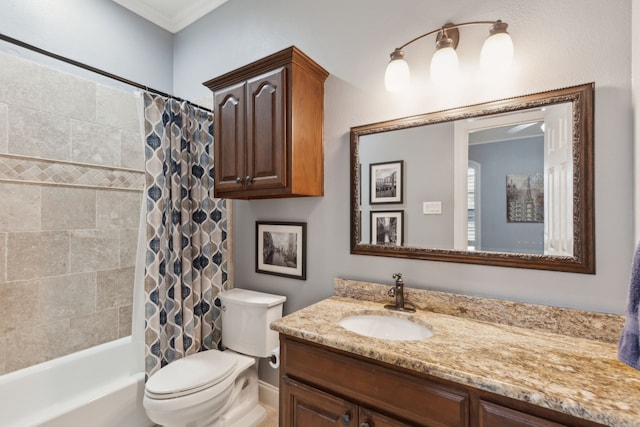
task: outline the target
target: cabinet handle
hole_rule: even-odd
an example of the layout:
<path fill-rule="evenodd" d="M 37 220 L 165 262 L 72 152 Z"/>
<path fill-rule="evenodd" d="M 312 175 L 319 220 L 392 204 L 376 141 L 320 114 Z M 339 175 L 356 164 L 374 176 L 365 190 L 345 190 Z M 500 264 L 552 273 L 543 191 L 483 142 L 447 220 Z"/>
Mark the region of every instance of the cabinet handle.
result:
<path fill-rule="evenodd" d="M 341 419 L 344 426 L 348 426 L 350 424 L 351 420 L 350 414 L 348 413 L 346 413 L 341 416 Z"/>
<path fill-rule="evenodd" d="M 247 175 L 245 179 L 246 183 L 251 183 L 253 181 L 251 176 Z"/>
<path fill-rule="evenodd" d="M 236 177 L 236 180 L 235 180 L 237 184 L 241 184 L 242 182 L 242 178 L 238 177 Z"/>

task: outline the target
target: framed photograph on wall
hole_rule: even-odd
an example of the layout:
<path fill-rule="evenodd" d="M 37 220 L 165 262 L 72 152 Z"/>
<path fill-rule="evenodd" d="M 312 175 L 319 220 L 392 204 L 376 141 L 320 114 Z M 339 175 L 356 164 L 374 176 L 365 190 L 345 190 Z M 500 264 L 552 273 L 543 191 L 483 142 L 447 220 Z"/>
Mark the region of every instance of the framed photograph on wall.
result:
<path fill-rule="evenodd" d="M 256 221 L 256 272 L 306 280 L 306 223 L 298 222 L 278 222 Z"/>
<path fill-rule="evenodd" d="M 371 244 L 376 245 L 399 246 L 403 245 L 403 220 L 404 210 L 394 210 L 392 211 L 370 211 L 371 237 Z"/>
<path fill-rule="evenodd" d="M 506 188 L 507 210 L 506 214 L 508 223 L 544 223 L 544 178 L 543 173 L 527 173 L 523 174 L 511 174 L 506 176 Z"/>
<path fill-rule="evenodd" d="M 403 203 L 403 160 L 379 163 L 374 163 L 370 164 L 370 205 L 378 204 Z"/>

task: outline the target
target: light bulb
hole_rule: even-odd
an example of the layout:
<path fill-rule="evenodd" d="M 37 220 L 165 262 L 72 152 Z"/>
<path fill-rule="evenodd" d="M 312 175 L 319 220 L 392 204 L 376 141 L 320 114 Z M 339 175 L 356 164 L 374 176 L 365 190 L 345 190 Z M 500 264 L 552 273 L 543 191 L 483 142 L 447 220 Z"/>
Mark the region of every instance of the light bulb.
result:
<path fill-rule="evenodd" d="M 408 64 L 404 59 L 404 54 L 401 50 L 397 49 L 391 54 L 391 59 L 387 66 L 385 73 L 385 86 L 387 91 L 395 93 L 400 92 L 408 88 L 410 81 L 410 72 Z"/>
<path fill-rule="evenodd" d="M 484 71 L 493 72 L 501 72 L 510 67 L 513 60 L 513 42 L 506 30 L 507 24 L 497 21 L 492 27 L 490 31 L 490 35 L 484 42 L 481 53 L 481 66 Z"/>
<path fill-rule="evenodd" d="M 432 58 L 430 68 L 431 78 L 434 83 L 439 84 L 443 84 L 451 80 L 456 78 L 459 70 L 459 63 L 456 51 L 452 46 L 445 46 L 437 49 Z"/>

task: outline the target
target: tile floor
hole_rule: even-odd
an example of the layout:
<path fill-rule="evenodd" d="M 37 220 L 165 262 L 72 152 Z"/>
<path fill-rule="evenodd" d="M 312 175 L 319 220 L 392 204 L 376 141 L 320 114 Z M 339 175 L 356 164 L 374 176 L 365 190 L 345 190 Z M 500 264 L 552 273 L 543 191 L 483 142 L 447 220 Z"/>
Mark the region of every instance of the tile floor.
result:
<path fill-rule="evenodd" d="M 275 409 L 269 406 L 262 404 L 262 405 L 267 411 L 267 418 L 258 425 L 257 427 L 278 427 L 278 414 Z"/>
<path fill-rule="evenodd" d="M 262 406 L 266 409 L 267 413 L 267 418 L 260 423 L 257 427 L 278 427 L 278 414 L 275 409 L 269 406 L 265 405 L 261 403 Z M 160 427 L 162 426 L 156 425 L 153 427 Z"/>

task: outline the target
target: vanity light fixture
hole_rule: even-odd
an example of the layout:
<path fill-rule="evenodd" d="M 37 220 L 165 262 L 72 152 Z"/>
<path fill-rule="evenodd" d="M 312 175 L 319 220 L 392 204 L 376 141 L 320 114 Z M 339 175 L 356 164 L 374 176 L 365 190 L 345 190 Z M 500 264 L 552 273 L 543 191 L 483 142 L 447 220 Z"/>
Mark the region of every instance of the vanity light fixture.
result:
<path fill-rule="evenodd" d="M 410 72 L 408 64 L 404 58 L 403 48 L 427 36 L 437 33 L 436 40 L 436 51 L 432 58 L 430 68 L 431 78 L 434 83 L 440 84 L 449 80 L 458 73 L 458 59 L 456 50 L 459 40 L 459 28 L 472 25 L 490 25 L 489 36 L 485 41 L 481 51 L 481 66 L 484 71 L 494 72 L 507 68 L 511 65 L 513 57 L 513 44 L 510 36 L 507 31 L 508 24 L 499 20 L 495 21 L 476 21 L 457 24 L 448 23 L 438 29 L 430 31 L 411 40 L 393 51 L 390 56 L 391 58 L 385 73 L 385 87 L 390 92 L 399 92 L 407 88 L 410 82 Z"/>

